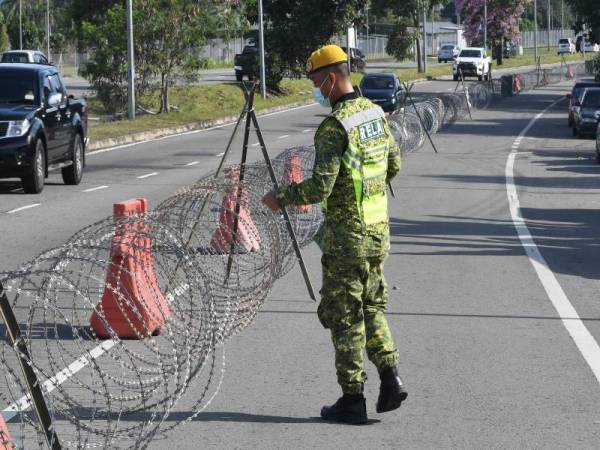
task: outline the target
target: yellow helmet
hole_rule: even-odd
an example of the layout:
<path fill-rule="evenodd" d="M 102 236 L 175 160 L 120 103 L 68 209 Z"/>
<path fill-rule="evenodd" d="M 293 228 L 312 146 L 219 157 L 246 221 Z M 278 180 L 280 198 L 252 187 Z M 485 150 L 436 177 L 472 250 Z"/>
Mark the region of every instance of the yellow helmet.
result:
<path fill-rule="evenodd" d="M 315 51 L 311 55 L 308 60 L 307 67 L 308 76 L 315 72 L 324 68 L 348 61 L 348 56 L 338 45 L 327 45 Z"/>

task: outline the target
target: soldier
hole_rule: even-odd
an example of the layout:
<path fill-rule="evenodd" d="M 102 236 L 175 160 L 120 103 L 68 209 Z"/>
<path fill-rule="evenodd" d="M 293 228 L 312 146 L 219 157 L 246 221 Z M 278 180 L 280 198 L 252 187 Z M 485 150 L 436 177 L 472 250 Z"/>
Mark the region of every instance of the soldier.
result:
<path fill-rule="evenodd" d="M 380 392 L 376 407 L 377 412 L 391 411 L 399 407 L 408 395 L 397 372 L 398 353 L 384 315 L 387 303 L 387 291 L 383 273 L 384 261 L 389 250 L 389 219 L 387 205 L 387 184 L 400 170 L 400 154 L 381 108 L 355 93 L 351 82 L 346 53 L 338 46 L 328 45 L 312 53 L 308 63 L 308 76 L 315 86 L 314 96 L 321 105 L 332 108 L 331 114 L 322 122 L 315 135 L 315 163 L 312 177 L 298 184 L 292 184 L 265 195 L 263 202 L 273 210 L 286 206 L 323 203 L 324 223 L 315 238 L 322 251 L 323 278 L 318 316 L 323 326 L 330 329 L 335 352 L 335 367 L 343 395 L 334 405 L 322 407 L 321 416 L 327 420 L 357 424 L 367 422 L 366 404 L 363 392 L 366 375 L 363 369 L 363 354 L 365 347 L 369 358 L 377 368 L 381 379 Z"/>

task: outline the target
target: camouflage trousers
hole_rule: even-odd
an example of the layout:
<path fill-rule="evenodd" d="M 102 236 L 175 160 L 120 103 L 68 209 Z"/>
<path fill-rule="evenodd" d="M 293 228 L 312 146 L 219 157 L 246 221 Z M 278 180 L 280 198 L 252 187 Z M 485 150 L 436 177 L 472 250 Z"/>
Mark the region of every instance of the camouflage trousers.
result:
<path fill-rule="evenodd" d="M 335 352 L 335 364 L 338 382 L 344 394 L 353 394 L 362 393 L 366 375 L 364 371 L 364 354 L 365 347 L 369 359 L 379 370 L 396 365 L 398 361 L 398 353 L 384 314 L 387 304 L 387 291 L 383 271 L 385 256 L 366 258 L 342 258 L 325 254 L 322 257 L 323 279 L 321 294 L 322 298 L 318 308 L 318 317 L 324 327 L 330 329 Z"/>

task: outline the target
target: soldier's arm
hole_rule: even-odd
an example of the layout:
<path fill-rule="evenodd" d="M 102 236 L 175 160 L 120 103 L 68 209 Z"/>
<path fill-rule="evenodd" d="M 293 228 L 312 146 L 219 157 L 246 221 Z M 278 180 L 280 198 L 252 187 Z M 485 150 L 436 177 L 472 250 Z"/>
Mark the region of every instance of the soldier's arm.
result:
<path fill-rule="evenodd" d="M 390 148 L 388 156 L 388 160 L 387 181 L 391 181 L 398 173 L 401 167 L 401 163 L 400 150 L 395 141 L 393 137 L 390 132 L 389 136 L 390 142 Z"/>
<path fill-rule="evenodd" d="M 280 188 L 276 195 L 278 202 L 281 206 L 312 204 L 318 203 L 329 197 L 337 178 L 340 168 L 341 158 L 347 146 L 347 136 L 345 131 L 339 123 L 334 118 L 327 118 L 315 133 L 315 162 L 312 177 L 300 183 L 294 183 Z"/>

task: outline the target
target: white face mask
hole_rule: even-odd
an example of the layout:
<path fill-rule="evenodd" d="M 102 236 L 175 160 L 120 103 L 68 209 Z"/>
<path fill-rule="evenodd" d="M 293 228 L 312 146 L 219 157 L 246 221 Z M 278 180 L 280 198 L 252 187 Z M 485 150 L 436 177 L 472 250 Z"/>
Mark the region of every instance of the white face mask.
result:
<path fill-rule="evenodd" d="M 329 99 L 329 96 L 333 90 L 333 84 L 328 96 L 326 97 L 322 94 L 321 88 L 327 79 L 327 77 L 321 84 L 321 86 L 319 87 L 314 88 L 313 93 L 315 100 L 322 106 L 326 108 L 330 108 L 331 107 L 331 103 Z"/>

